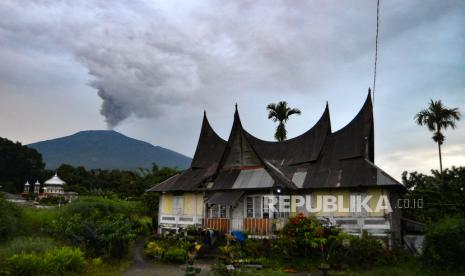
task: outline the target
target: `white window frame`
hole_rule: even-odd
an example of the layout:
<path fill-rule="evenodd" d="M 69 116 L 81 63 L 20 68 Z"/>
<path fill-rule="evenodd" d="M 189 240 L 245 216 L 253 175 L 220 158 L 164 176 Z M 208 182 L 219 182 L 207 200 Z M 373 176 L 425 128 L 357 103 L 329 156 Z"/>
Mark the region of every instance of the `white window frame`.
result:
<path fill-rule="evenodd" d="M 263 216 L 263 195 L 249 195 L 248 197 L 247 195 L 244 201 L 244 217 L 247 218 L 262 218 Z M 249 213 L 248 202 L 250 198 L 252 201 L 252 216 L 249 216 Z M 257 205 L 257 200 L 261 201 L 259 203 L 261 207 L 260 210 L 260 211 L 259 215 L 256 209 Z"/>
<path fill-rule="evenodd" d="M 273 212 L 272 214 L 272 218 L 276 219 L 279 218 L 289 218 L 290 216 L 290 212 L 281 212 L 277 211 L 279 212 Z M 279 199 L 278 202 L 276 204 L 276 209 L 279 210 Z M 289 206 L 291 206 L 292 202 L 291 198 L 289 198 Z"/>
<path fill-rule="evenodd" d="M 268 212 L 268 217 L 265 218 L 274 218 L 274 214 L 278 213 L 274 213 L 270 210 L 269 209 L 265 199 L 266 196 L 270 196 L 270 194 L 261 194 L 259 195 L 249 195 L 245 197 L 244 204 L 244 218 L 264 218 L 264 214 Z M 248 208 L 247 203 L 250 198 L 252 201 L 252 216 L 249 216 Z M 261 211 L 256 210 L 258 205 L 257 200 L 259 200 L 260 210 Z M 287 217 L 289 217 L 289 214 L 287 214 Z"/>
<path fill-rule="evenodd" d="M 225 205 L 213 204 L 209 206 L 207 206 L 207 212 L 208 218 L 228 218 L 231 216 L 229 216 L 230 214 L 228 206 Z M 224 216 L 221 215 L 221 214 L 224 209 Z M 215 215 L 213 214 L 214 210 L 216 214 Z"/>

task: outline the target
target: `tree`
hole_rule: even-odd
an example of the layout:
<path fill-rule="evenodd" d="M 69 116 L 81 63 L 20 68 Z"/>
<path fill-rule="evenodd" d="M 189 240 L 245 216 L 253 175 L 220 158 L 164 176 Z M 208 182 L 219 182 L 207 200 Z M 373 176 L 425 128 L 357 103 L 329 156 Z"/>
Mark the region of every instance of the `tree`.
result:
<path fill-rule="evenodd" d="M 432 170 L 430 175 L 426 175 L 418 172 L 402 173 L 402 182 L 409 191 L 401 197 L 407 199 L 412 208 L 406 208 L 402 209 L 402 216 L 414 220 L 430 224 L 438 221 L 446 217 L 460 217 L 465 218 L 465 167 L 454 167 L 450 168 L 446 168 L 442 174 L 437 170 Z"/>
<path fill-rule="evenodd" d="M 267 106 L 268 114 L 268 119 L 272 119 L 275 122 L 279 122 L 274 136 L 277 141 L 284 141 L 287 137 L 287 131 L 284 124 L 288 121 L 290 116 L 295 114 L 300 115 L 301 111 L 296 108 L 289 108 L 287 101 L 281 101 L 277 103 L 272 103 Z"/>
<path fill-rule="evenodd" d="M 36 150 L 23 145 L 18 142 L 13 142 L 5 138 L 0 138 L 0 185 L 4 187 L 4 190 L 14 193 L 21 192 L 23 191 L 23 185 L 27 180 L 34 181 L 40 178 L 42 170 L 44 169 L 45 165 L 42 160 L 42 156 Z"/>
<path fill-rule="evenodd" d="M 442 130 L 445 130 L 449 127 L 455 130 L 456 126 L 455 122 L 459 120 L 461 115 L 458 108 L 447 108 L 442 104 L 441 100 L 435 101 L 431 100 L 427 109 L 424 109 L 415 115 L 415 120 L 419 126 L 426 125 L 429 130 L 433 132 L 432 138 L 438 145 L 440 167 L 440 171 L 442 174 L 442 161 L 441 146 L 445 140 L 445 136 L 443 135 Z"/>

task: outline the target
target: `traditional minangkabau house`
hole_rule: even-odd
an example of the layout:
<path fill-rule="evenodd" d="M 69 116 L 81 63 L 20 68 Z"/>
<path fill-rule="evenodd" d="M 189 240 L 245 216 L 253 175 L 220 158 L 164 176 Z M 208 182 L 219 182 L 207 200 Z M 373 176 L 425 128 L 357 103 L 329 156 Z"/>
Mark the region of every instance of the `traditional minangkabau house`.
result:
<path fill-rule="evenodd" d="M 326 220 L 347 232 L 358 235 L 364 231 L 392 242 L 400 239 L 400 217 L 399 210 L 394 208 L 392 212 L 383 211 L 367 213 L 354 211 L 350 198 L 354 195 L 371 195 L 370 205 L 376 204 L 378 197 L 387 196 L 393 207 L 399 195 L 405 187 L 374 164 L 374 130 L 372 102 L 370 92 L 364 105 L 352 121 L 340 130 L 332 133 L 328 104 L 317 124 L 300 136 L 281 142 L 262 141 L 243 129 L 236 105 L 233 124 L 228 141 L 224 140 L 215 133 L 204 114 L 201 131 L 195 154 L 190 168 L 147 190 L 161 193 L 159 207 L 159 230 L 177 229 L 190 225 L 196 225 L 212 228 L 224 232 L 239 230 L 245 231 L 251 235 L 269 236 L 276 229 L 280 229 L 289 217 L 301 212 L 308 214 L 307 209 L 293 205 L 292 195 L 311 195 L 312 202 L 319 195 L 333 195 L 342 197 L 346 211 L 325 213 L 321 212 L 313 213 L 317 218 Z M 290 195 L 291 212 L 272 212 L 264 201 L 264 195 Z"/>

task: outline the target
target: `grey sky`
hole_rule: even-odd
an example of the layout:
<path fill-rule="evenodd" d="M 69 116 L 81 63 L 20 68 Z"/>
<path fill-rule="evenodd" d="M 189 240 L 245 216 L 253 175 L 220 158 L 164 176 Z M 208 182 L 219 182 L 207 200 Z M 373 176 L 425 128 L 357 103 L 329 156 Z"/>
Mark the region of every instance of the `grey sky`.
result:
<path fill-rule="evenodd" d="M 313 125 L 322 113 L 325 103 L 329 100 L 333 130 L 341 128 L 353 118 L 365 99 L 368 86 L 372 86 L 376 1 L 102 1 L 5 1 L 0 1 L 0 136 L 26 143 L 71 134 L 80 130 L 114 128 L 129 136 L 145 140 L 192 156 L 199 133 L 202 113 L 205 108 L 214 128 L 225 139 L 231 127 L 234 103 L 238 103 L 244 126 L 261 139 L 273 140 L 274 123 L 266 119 L 265 105 L 283 99 L 304 112 L 288 122 L 289 138 L 298 135 Z M 437 167 L 437 153 L 428 131 L 415 125 L 413 119 L 414 113 L 426 106 L 430 98 L 442 99 L 446 105 L 465 109 L 465 2 L 425 0 L 417 1 L 381 0 L 379 64 L 375 104 L 376 163 L 399 179 L 402 170 L 417 170 L 425 172 Z M 445 166 L 465 165 L 465 124 L 463 120 L 455 132 L 446 131 Z"/>

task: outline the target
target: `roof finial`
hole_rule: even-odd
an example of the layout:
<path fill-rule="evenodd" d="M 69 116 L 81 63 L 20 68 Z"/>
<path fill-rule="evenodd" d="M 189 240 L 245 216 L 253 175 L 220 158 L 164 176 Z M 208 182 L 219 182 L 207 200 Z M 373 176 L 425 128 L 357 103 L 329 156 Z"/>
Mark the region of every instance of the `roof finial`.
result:
<path fill-rule="evenodd" d="M 204 117 L 206 117 L 206 110 L 204 108 Z"/>
<path fill-rule="evenodd" d="M 235 106 L 235 110 L 238 111 L 238 106 L 236 101 Z"/>

